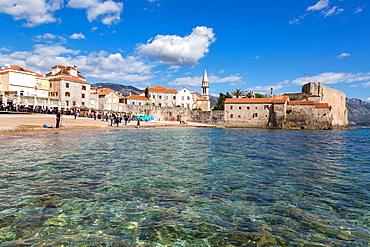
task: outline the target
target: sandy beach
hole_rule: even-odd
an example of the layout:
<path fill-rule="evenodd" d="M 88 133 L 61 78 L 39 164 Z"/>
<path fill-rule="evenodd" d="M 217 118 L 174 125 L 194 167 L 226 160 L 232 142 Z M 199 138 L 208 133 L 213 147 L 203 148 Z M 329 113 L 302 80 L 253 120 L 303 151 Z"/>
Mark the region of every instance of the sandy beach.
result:
<path fill-rule="evenodd" d="M 88 130 L 93 130 L 112 129 L 116 130 L 121 129 L 129 129 L 136 128 L 136 121 L 132 121 L 126 125 L 123 123 L 118 126 L 110 126 L 110 121 L 93 120 L 93 118 L 79 117 L 74 120 L 74 116 L 64 115 L 62 117 L 61 124 L 61 128 L 58 129 L 54 128 L 46 128 L 42 126 L 45 124 L 52 127 L 56 125 L 55 115 L 49 114 L 0 114 L 0 136 L 9 135 L 14 135 L 29 134 L 43 132 L 75 131 Z M 188 127 L 218 127 L 216 126 L 198 123 L 192 123 L 180 124 L 179 122 L 159 121 L 140 121 L 140 128 L 162 128 L 177 127 L 181 128 Z"/>

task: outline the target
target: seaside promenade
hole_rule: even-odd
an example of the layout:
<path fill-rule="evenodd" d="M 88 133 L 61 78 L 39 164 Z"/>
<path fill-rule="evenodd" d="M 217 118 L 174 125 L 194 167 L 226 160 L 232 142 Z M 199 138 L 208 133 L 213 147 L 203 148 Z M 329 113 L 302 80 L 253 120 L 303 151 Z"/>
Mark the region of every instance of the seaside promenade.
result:
<path fill-rule="evenodd" d="M 51 126 L 55 126 L 56 122 L 54 114 L 0 114 L 0 136 L 9 135 L 30 134 L 42 132 L 73 131 L 89 130 L 132 129 L 136 128 L 137 121 L 130 121 L 126 126 L 123 121 L 118 127 L 116 125 L 110 126 L 110 121 L 102 121 L 102 120 L 84 117 L 78 117 L 74 120 L 74 116 L 68 115 L 62 115 L 61 128 L 58 129 L 54 128 L 47 128 L 43 127 L 44 124 Z M 217 126 L 191 122 L 184 124 L 180 124 L 179 122 L 161 121 L 140 121 L 140 128 L 169 128 L 200 127 L 217 127 Z"/>

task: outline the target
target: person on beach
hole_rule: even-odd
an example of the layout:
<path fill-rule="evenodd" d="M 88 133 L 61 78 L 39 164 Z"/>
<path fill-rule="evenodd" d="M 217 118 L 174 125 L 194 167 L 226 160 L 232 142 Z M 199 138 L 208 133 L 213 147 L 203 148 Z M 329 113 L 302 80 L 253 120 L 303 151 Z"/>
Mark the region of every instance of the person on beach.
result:
<path fill-rule="evenodd" d="M 61 111 L 58 111 L 56 114 L 56 128 L 60 128 L 60 127 L 59 124 L 60 126 L 61 115 Z"/>
<path fill-rule="evenodd" d="M 137 127 L 135 128 L 139 128 L 140 126 L 140 119 L 138 119 L 137 123 Z"/>

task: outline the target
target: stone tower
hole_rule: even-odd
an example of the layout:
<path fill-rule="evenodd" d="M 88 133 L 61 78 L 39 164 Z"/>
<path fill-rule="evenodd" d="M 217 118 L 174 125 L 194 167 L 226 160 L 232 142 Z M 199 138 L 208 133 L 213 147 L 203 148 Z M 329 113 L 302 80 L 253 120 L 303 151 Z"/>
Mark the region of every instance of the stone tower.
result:
<path fill-rule="evenodd" d="M 209 100 L 209 92 L 208 79 L 206 69 L 204 69 L 204 72 L 202 82 L 202 87 L 201 85 L 202 91 L 202 97 L 208 100 Z"/>

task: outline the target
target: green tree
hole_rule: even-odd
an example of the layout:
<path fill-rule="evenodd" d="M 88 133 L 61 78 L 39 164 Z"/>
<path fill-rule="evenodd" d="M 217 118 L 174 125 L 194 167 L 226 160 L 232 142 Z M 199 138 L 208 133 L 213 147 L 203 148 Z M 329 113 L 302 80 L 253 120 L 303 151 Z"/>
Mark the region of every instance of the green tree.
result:
<path fill-rule="evenodd" d="M 145 98 L 146 96 L 149 100 L 150 95 L 149 94 L 149 87 L 146 87 L 145 90 Z"/>
<path fill-rule="evenodd" d="M 264 95 L 263 94 L 255 93 L 255 98 L 264 98 Z"/>
<path fill-rule="evenodd" d="M 230 93 L 227 92 L 226 94 L 220 93 L 219 96 L 217 104 L 214 108 L 216 110 L 224 110 L 224 106 L 226 98 L 232 98 L 232 95 L 231 97 Z"/>
<path fill-rule="evenodd" d="M 244 95 L 244 91 L 240 89 L 236 89 L 232 91 L 231 94 L 237 98 L 238 98 Z"/>

